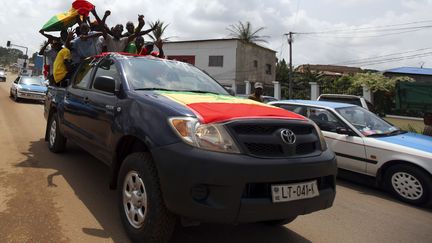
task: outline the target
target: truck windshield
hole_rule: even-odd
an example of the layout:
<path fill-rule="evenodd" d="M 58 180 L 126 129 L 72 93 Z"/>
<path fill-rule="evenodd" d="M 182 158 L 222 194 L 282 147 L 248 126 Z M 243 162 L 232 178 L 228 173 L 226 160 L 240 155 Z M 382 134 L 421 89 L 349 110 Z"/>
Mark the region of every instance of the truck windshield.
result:
<path fill-rule="evenodd" d="M 134 90 L 156 90 L 158 89 L 165 90 L 199 92 L 206 92 L 226 95 L 230 95 L 222 86 L 209 76 L 197 68 L 189 64 L 185 63 L 159 59 L 137 58 L 129 58 L 124 63 L 127 80 Z"/>
<path fill-rule="evenodd" d="M 349 107 L 336 109 L 337 112 L 349 122 L 365 136 L 385 136 L 396 135 L 402 133 L 403 131 L 396 127 L 383 120 L 374 114 L 360 107 L 356 106 Z"/>

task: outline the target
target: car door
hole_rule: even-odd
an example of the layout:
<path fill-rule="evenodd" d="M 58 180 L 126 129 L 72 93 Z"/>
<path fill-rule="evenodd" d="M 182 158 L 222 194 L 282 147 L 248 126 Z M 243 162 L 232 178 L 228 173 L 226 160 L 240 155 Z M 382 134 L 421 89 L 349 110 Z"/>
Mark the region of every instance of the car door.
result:
<path fill-rule="evenodd" d="M 115 117 L 121 110 L 117 106 L 118 97 L 114 93 L 110 93 L 99 90 L 94 87 L 94 82 L 92 82 L 88 95 L 88 101 L 87 106 L 90 112 L 87 114 L 94 114 L 94 116 L 89 118 L 87 126 L 89 131 L 93 138 L 94 146 L 97 150 L 93 152 L 99 157 L 105 161 L 109 161 L 111 158 L 111 139 L 113 132 L 113 126 Z M 95 81 L 98 77 L 105 76 L 112 77 L 116 82 L 116 87 L 120 87 L 120 75 L 113 60 L 109 59 L 103 59 L 97 66 L 94 78 Z"/>
<path fill-rule="evenodd" d="M 76 73 L 70 86 L 65 90 L 64 105 L 64 118 L 63 116 L 65 134 L 75 138 L 80 143 L 85 143 L 85 145 L 89 145 L 92 141 L 94 139 L 88 128 L 89 117 L 96 116 L 88 107 L 88 93 L 94 73 L 94 63 L 90 60 L 86 60 L 81 64 Z"/>
<path fill-rule="evenodd" d="M 14 95 L 16 94 L 17 90 L 17 86 L 19 82 L 20 78 L 20 76 L 18 76 L 14 81 L 11 86 L 11 90 L 10 93 Z"/>
<path fill-rule="evenodd" d="M 324 134 L 327 144 L 336 154 L 337 158 L 338 167 L 344 169 L 361 173 L 366 173 L 366 153 L 363 138 L 359 136 L 333 112 L 333 111 L 322 108 L 306 107 L 306 116 L 308 117 L 318 125 Z M 344 128 L 347 134 L 340 134 L 340 128 Z"/>

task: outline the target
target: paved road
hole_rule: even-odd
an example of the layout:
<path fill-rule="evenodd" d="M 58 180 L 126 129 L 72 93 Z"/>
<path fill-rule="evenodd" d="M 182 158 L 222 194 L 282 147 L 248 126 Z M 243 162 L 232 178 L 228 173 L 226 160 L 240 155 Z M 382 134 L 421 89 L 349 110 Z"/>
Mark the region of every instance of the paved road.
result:
<path fill-rule="evenodd" d="M 108 169 L 101 163 L 73 144 L 69 144 L 67 153 L 59 155 L 50 153 L 43 139 L 46 124 L 43 115 L 43 108 L 41 104 L 24 102 L 16 103 L 8 98 L 11 76 L 7 83 L 0 83 L 0 242 L 128 242 L 120 223 L 115 202 L 115 192 L 110 191 L 107 185 Z M 339 181 L 336 201 L 332 209 L 300 217 L 293 223 L 285 227 L 269 227 L 255 224 L 238 226 L 210 225 L 188 228 L 177 227 L 172 242 L 332 242 L 432 242 L 432 211 L 413 207 L 393 200 L 385 193 L 373 189 L 343 181 Z"/>

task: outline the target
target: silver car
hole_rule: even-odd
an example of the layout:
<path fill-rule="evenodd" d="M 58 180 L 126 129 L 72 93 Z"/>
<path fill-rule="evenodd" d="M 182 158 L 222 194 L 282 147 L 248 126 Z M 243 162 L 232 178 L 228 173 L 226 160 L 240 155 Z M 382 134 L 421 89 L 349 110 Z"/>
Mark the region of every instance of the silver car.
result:
<path fill-rule="evenodd" d="M 38 77 L 18 76 L 16 80 L 12 84 L 10 91 L 10 96 L 14 98 L 15 101 L 19 101 L 21 99 L 33 100 L 44 101 L 46 96 L 47 88 L 43 83 L 42 79 Z"/>
<path fill-rule="evenodd" d="M 6 82 L 6 79 L 7 75 L 5 71 L 4 70 L 0 70 L 0 81 L 2 82 Z"/>

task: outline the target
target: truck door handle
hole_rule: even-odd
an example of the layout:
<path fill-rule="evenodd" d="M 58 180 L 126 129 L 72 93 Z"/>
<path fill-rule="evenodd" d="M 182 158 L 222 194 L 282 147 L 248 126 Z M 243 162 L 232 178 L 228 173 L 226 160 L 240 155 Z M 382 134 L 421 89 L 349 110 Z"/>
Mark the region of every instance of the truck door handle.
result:
<path fill-rule="evenodd" d="M 84 99 L 84 103 L 88 104 L 90 100 L 88 99 L 90 98 L 86 97 Z"/>

